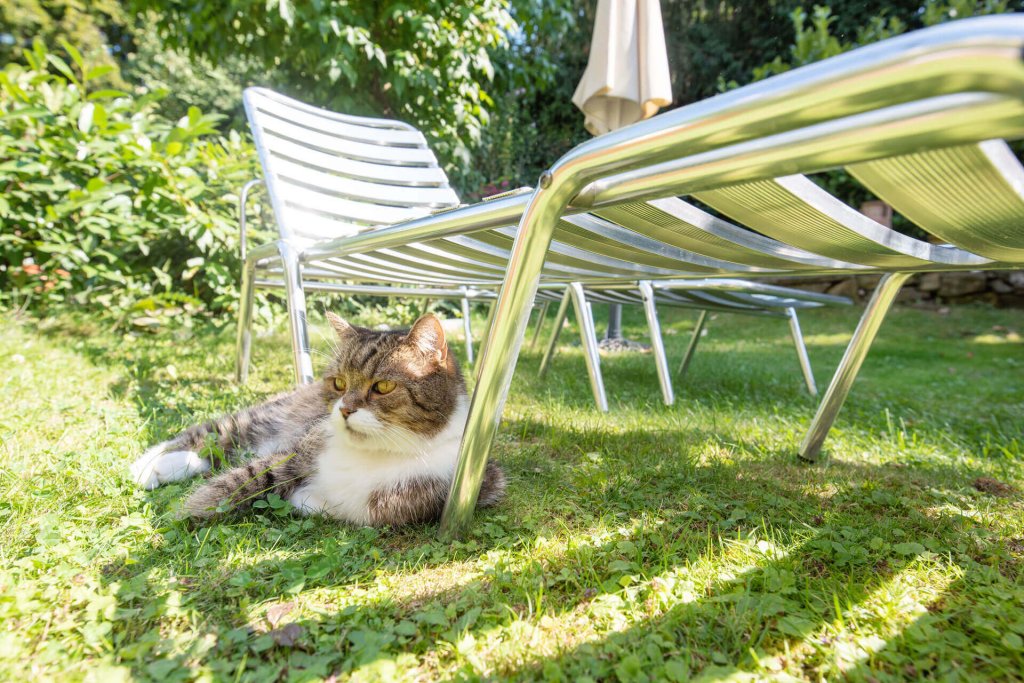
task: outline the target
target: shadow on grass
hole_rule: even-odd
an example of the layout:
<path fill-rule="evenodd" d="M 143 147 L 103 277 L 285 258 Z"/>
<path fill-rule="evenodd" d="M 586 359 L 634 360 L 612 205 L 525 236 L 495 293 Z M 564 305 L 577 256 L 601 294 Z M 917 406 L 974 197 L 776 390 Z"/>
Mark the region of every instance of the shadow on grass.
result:
<path fill-rule="evenodd" d="M 384 677 L 411 664 L 404 656 L 462 664 L 466 674 L 521 678 L 665 679 L 741 670 L 770 673 L 766 660 L 783 661 L 802 648 L 808 674 L 839 676 L 841 663 L 830 660 L 830 628 L 915 567 L 954 561 L 969 573 L 927 606 L 932 631 L 965 618 L 963 606 L 988 603 L 993 580 L 1004 588 L 1020 578 L 1020 562 L 1007 557 L 983 526 L 962 515 L 936 511 L 963 490 L 963 471 L 941 466 L 926 467 L 908 482 L 905 468 L 834 463 L 824 469 L 758 461 L 697 463 L 668 453 L 634 456 L 657 442 L 645 431 L 581 435 L 581 452 L 559 452 L 555 463 L 544 445 L 510 456 L 507 463 L 514 476 L 512 497 L 497 510 L 480 514 L 465 543 L 448 546 L 432 541 L 433 527 L 386 531 L 341 529 L 326 521 L 252 514 L 192 531 L 172 523 L 166 547 L 139 548 L 112 576 L 135 572 L 117 596 L 126 610 L 171 609 L 151 604 L 147 595 L 177 576 L 179 598 L 171 613 L 191 609 L 204 615 L 203 632 L 185 652 L 162 660 L 156 647 L 141 660 L 162 662 L 168 674 L 203 662 L 221 675 L 267 680 L 371 668 Z M 1007 646 L 987 653 L 929 647 L 929 642 L 896 633 L 891 640 L 900 657 L 911 657 L 923 676 L 949 673 L 957 662 L 995 673 L 1006 671 L 1016 661 Z M 497 630 L 541 640 L 537 649 L 502 654 L 485 662 L 459 658 L 459 644 L 487 638 Z M 381 593 L 364 593 L 340 609 L 332 604 L 382 578 L 389 577 L 393 587 Z M 275 605 L 303 602 L 299 617 L 268 618 Z M 506 429 L 523 435 L 551 432 L 548 425 L 511 423 Z M 262 559 L 229 570 L 248 543 Z M 673 435 L 693 442 L 715 437 L 699 429 Z M 980 582 L 970 575 L 993 569 L 999 575 Z M 596 460 L 584 451 L 600 443 L 603 454 Z M 533 552 L 548 539 L 557 541 L 547 551 Z M 156 493 L 155 505 L 166 508 L 167 497 Z M 195 547 L 179 547 L 187 535 Z M 131 618 L 118 623 L 130 632 Z"/>

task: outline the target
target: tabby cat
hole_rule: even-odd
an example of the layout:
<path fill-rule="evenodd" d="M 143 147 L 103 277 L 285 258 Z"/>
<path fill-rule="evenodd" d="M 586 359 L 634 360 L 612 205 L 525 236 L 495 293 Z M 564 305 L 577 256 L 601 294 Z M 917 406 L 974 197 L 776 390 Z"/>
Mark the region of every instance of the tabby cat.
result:
<path fill-rule="evenodd" d="M 322 381 L 276 396 L 264 403 L 189 429 L 172 439 L 152 447 L 130 466 L 133 479 L 146 490 L 210 471 L 212 462 L 202 453 L 221 453 L 231 468 L 213 477 L 185 500 L 184 513 L 195 518 L 208 518 L 227 511 L 249 508 L 253 502 L 275 492 L 303 514 L 323 514 L 358 525 L 391 526 L 439 519 L 453 475 L 468 410 L 466 388 L 454 355 L 449 351 L 440 322 L 434 316 L 422 316 L 409 331 L 374 331 L 350 325 L 335 314 L 327 314 L 339 340 Z M 495 463 L 488 464 L 478 502 L 480 506 L 494 505 L 504 496 L 505 475 Z"/>

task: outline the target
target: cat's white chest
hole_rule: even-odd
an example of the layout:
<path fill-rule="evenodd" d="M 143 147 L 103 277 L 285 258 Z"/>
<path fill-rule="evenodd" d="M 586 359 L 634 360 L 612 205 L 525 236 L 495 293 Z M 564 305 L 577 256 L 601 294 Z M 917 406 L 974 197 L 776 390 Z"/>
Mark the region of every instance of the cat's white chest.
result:
<path fill-rule="evenodd" d="M 424 441 L 415 452 L 399 453 L 360 448 L 343 438 L 336 436 L 328 438 L 324 451 L 318 456 L 315 473 L 290 495 L 289 502 L 304 515 L 321 514 L 359 525 L 370 525 L 370 499 L 375 491 L 391 488 L 409 480 L 424 477 L 451 479 L 456 464 L 462 424 L 458 420 L 458 414 L 451 427 L 435 438 Z"/>

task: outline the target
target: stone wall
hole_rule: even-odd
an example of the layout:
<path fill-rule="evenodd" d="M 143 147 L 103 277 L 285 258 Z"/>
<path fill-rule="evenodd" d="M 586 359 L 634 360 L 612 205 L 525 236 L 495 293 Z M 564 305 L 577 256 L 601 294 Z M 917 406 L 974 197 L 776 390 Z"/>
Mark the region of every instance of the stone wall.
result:
<path fill-rule="evenodd" d="M 1024 271 L 1005 271 L 995 272 L 972 271 L 962 272 L 928 273 L 912 277 L 903 287 L 897 301 L 909 303 L 942 305 L 968 301 L 984 301 L 1000 307 L 1024 307 Z M 848 297 L 856 301 L 865 301 L 871 294 L 880 279 L 879 275 L 859 275 L 806 278 L 781 278 L 772 281 L 777 284 Z"/>

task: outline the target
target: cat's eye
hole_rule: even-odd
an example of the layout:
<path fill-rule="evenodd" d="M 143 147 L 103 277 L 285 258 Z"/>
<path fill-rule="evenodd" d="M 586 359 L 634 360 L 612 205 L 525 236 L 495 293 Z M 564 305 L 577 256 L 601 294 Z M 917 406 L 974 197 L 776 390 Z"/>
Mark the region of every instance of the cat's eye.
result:
<path fill-rule="evenodd" d="M 336 391 L 343 392 L 345 391 L 347 386 L 344 378 L 338 377 L 334 377 L 333 384 Z"/>
<path fill-rule="evenodd" d="M 396 382 L 389 380 L 381 380 L 374 383 L 373 388 L 374 391 L 379 394 L 387 394 L 393 391 L 397 386 Z"/>

